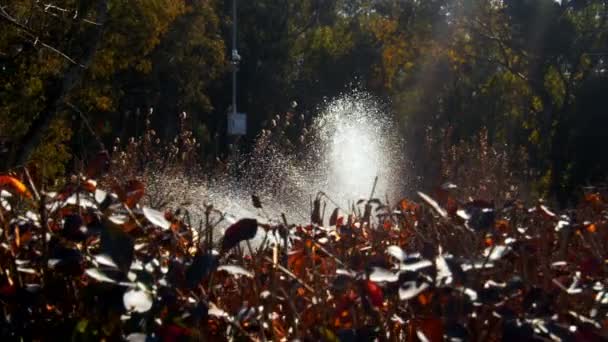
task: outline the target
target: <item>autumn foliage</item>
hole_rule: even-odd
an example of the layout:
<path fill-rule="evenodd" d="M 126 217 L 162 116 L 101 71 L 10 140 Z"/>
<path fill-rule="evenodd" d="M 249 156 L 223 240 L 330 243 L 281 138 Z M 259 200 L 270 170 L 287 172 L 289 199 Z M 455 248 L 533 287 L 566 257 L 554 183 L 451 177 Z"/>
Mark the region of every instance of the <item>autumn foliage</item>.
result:
<path fill-rule="evenodd" d="M 576 207 L 559 213 L 540 202 L 531 205 L 515 200 L 497 208 L 492 202 L 472 199 L 459 193 L 456 184 L 444 185 L 437 196 L 418 192 L 418 196 L 390 204 L 377 199 L 363 200 L 349 210 L 337 208 L 326 221 L 322 206 L 313 206 L 314 223 L 291 224 L 287 217 L 230 221 L 222 236 L 213 236 L 214 226 L 230 218 L 210 205 L 198 226 L 181 210 L 160 212 L 142 203 L 145 185 L 135 180 L 116 185 L 111 191 L 98 190 L 96 181 L 76 177 L 59 192 L 44 192 L 11 175 L 2 175 L 1 179 L 0 222 L 2 229 L 0 249 L 0 274 L 1 336 L 5 339 L 46 340 L 50 336 L 63 340 L 223 340 L 234 338 L 238 340 L 381 341 L 433 341 L 532 340 L 597 341 L 607 338 L 606 255 L 608 236 L 606 196 L 598 192 L 587 192 Z M 252 206 L 263 212 L 263 202 L 255 195 Z"/>

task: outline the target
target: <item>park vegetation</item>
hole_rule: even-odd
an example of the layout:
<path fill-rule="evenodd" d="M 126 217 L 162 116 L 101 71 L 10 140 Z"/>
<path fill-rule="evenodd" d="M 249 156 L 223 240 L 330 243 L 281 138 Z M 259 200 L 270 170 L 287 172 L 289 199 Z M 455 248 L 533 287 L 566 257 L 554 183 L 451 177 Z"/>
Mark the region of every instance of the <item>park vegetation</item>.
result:
<path fill-rule="evenodd" d="M 597 149 L 604 144 L 606 96 L 607 3 L 599 0 L 411 1 L 357 0 L 314 0 L 292 1 L 239 1 L 239 110 L 249 114 L 248 136 L 240 142 L 246 150 L 276 114 L 295 110 L 310 121 L 324 101 L 357 87 L 378 96 L 397 119 L 396 127 L 408 141 L 405 152 L 417 168 L 413 172 L 436 184 L 441 174 L 425 174 L 438 166 L 438 154 L 446 145 L 469 144 L 485 129 L 489 146 L 506 152 L 512 159 L 525 160 L 526 179 L 537 195 L 557 199 L 561 207 L 575 204 L 583 186 L 605 182 L 608 158 Z M 117 136 L 123 141 L 143 134 L 147 114 L 162 141 L 169 141 L 179 131 L 179 113 L 188 112 L 188 126 L 199 144 L 198 153 L 207 164 L 227 155 L 226 113 L 231 101 L 230 55 L 231 3 L 213 0 L 88 1 L 84 0 L 39 1 L 16 0 L 0 6 L 0 137 L 3 169 L 29 166 L 34 177 L 52 183 L 55 177 L 89 162 L 104 146 L 110 146 Z M 433 141 L 430 152 L 423 147 L 426 140 Z"/>
<path fill-rule="evenodd" d="M 608 155 L 604 153 L 608 81 L 608 1 L 595 0 L 439 0 L 417 1 L 359 0 L 239 1 L 239 65 L 230 64 L 231 3 L 217 0 L 63 0 L 49 1 L 15 0 L 0 4 L 0 336 L 1 340 L 146 341 L 230 340 L 257 341 L 599 341 L 608 339 L 608 291 L 606 282 L 608 241 Z M 210 203 L 196 203 L 202 212 L 180 202 L 202 177 L 224 173 L 234 140 L 226 135 L 226 115 L 231 99 L 231 70 L 238 66 L 239 111 L 249 113 L 248 135 L 236 143 L 244 151 L 253 149 L 260 132 L 278 135 L 277 141 L 297 148 L 301 133 L 293 127 L 277 133 L 272 118 L 297 116 L 304 127 L 328 100 L 357 89 L 373 94 L 394 117 L 415 182 L 398 201 L 381 198 L 353 198 L 350 207 L 339 208 L 323 191 L 301 207 L 311 215 L 307 222 L 265 209 L 276 198 L 266 193 L 251 193 L 251 217 L 235 217 Z"/>

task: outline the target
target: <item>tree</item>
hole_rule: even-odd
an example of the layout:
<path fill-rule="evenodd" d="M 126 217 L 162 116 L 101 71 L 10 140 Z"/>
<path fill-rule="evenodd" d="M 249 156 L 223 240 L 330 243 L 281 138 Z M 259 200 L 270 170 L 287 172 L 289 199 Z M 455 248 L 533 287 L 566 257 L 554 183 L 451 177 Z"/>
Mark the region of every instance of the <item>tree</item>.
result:
<path fill-rule="evenodd" d="M 4 85 L 0 108 L 3 133 L 15 142 L 11 155 L 5 168 L 25 165 L 28 159 L 44 169 L 42 173 L 49 177 L 62 172 L 62 166 L 69 158 L 66 148 L 71 130 L 65 119 L 70 110 L 66 109 L 67 104 L 82 111 L 87 119 L 96 122 L 107 122 L 108 116 L 115 116 L 124 93 L 125 80 L 120 78 L 129 73 L 147 74 L 152 68 L 152 55 L 173 22 L 192 8 L 183 1 L 155 0 L 143 2 L 128 3 L 113 0 L 96 2 L 67 0 L 45 7 L 37 1 L 21 0 L 2 7 L 2 32 L 0 44 L 7 81 Z M 55 149 L 56 153 L 44 156 L 38 152 Z M 203 1 L 198 8 L 204 8 L 208 2 Z M 55 127 L 56 131 L 48 132 L 49 127 Z M 42 158 L 30 158 L 37 154 Z M 10 53 L 16 49 L 19 53 Z"/>
<path fill-rule="evenodd" d="M 40 44 L 51 54 L 49 63 L 45 66 L 36 65 L 43 70 L 32 72 L 32 66 L 28 64 L 28 59 L 37 57 L 25 54 L 21 57 L 23 47 L 21 47 L 19 53 L 10 57 L 19 61 L 13 61 L 17 70 L 21 72 L 19 83 L 15 84 L 9 81 L 5 86 L 5 91 L 10 93 L 17 89 L 25 92 L 26 96 L 33 97 L 36 103 L 32 109 L 38 112 L 27 129 L 21 128 L 24 133 L 20 134 L 15 148 L 9 156 L 7 166 L 12 167 L 25 164 L 43 139 L 45 134 L 60 111 L 64 100 L 80 81 L 84 70 L 89 66 L 97 50 L 108 9 L 107 1 L 99 1 L 95 9 L 88 5 L 80 5 L 76 11 L 86 17 L 92 10 L 96 15 L 96 28 L 87 33 L 89 43 L 80 46 L 79 61 L 65 54 L 60 50 L 45 42 L 46 37 L 39 38 L 37 32 L 44 27 L 33 28 L 26 25 L 18 18 L 9 13 L 4 6 L 0 11 L 0 18 L 16 32 L 11 32 L 3 43 L 16 44 L 29 44 L 28 49 L 34 50 Z M 75 35 L 77 14 L 71 22 L 53 29 L 65 32 L 69 36 Z M 14 115 L 15 105 L 9 102 L 2 108 L 7 117 Z M 16 36 L 21 35 L 27 36 L 27 41 L 15 42 Z M 69 63 L 62 73 L 58 73 L 57 66 Z M 36 12 L 38 4 L 32 4 L 31 12 Z M 23 3 L 13 4 L 17 11 Z M 43 81 L 50 82 L 46 87 L 41 86 Z M 38 13 L 29 13 L 35 19 L 43 19 L 34 17 Z M 65 18 L 61 18 L 61 24 L 65 24 Z M 53 7 L 53 9 L 64 10 L 63 8 Z M 60 142 L 64 134 L 59 134 Z"/>

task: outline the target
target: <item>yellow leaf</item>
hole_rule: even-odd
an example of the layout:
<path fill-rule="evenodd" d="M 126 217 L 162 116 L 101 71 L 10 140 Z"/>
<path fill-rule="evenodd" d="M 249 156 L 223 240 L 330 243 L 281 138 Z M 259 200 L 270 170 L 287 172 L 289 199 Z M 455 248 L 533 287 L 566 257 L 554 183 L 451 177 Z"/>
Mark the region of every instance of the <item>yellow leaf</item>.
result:
<path fill-rule="evenodd" d="M 0 176 L 0 187 L 9 186 L 12 190 L 18 194 L 27 198 L 31 198 L 31 195 L 26 186 L 20 181 L 12 176 L 11 176 L 4 175 Z"/>

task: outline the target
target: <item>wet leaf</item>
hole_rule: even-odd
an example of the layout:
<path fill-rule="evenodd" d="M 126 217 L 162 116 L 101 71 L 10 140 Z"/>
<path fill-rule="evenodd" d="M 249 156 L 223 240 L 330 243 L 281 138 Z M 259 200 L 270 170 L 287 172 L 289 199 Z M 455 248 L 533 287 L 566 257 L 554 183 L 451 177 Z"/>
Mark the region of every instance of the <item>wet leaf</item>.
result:
<path fill-rule="evenodd" d="M 248 240 L 256 237 L 258 224 L 256 219 L 241 219 L 229 227 L 226 231 L 223 238 L 222 243 L 222 250 L 225 251 L 230 250 L 242 241 Z"/>
<path fill-rule="evenodd" d="M 116 281 L 107 276 L 105 273 L 100 270 L 96 268 L 90 268 L 85 271 L 85 272 L 88 276 L 96 280 L 101 282 L 116 283 Z"/>
<path fill-rule="evenodd" d="M 431 266 L 434 264 L 431 261 L 426 259 L 411 258 L 406 260 L 400 265 L 400 270 L 407 271 L 412 271 L 414 272 Z"/>
<path fill-rule="evenodd" d="M 148 311 L 152 308 L 153 300 L 151 296 L 144 291 L 136 289 L 125 291 L 123 297 L 123 301 L 125 308 L 129 311 L 134 311 L 139 313 L 143 313 Z"/>
<path fill-rule="evenodd" d="M 512 249 L 508 246 L 498 245 L 497 246 L 489 247 L 484 250 L 483 254 L 486 258 L 487 257 L 489 256 L 489 260 L 494 261 L 500 260 L 503 257 L 508 254 L 511 250 Z"/>
<path fill-rule="evenodd" d="M 103 203 L 109 195 L 108 193 L 102 190 L 97 189 L 96 191 L 95 189 L 94 195 L 95 201 L 99 204 Z"/>
<path fill-rule="evenodd" d="M 143 211 L 144 215 L 149 222 L 153 224 L 166 230 L 170 228 L 172 223 L 168 221 L 165 217 L 164 213 L 158 211 L 147 207 L 143 207 Z"/>
<path fill-rule="evenodd" d="M 540 211 L 544 216 L 548 218 L 552 218 L 556 217 L 556 214 L 547 207 L 544 205 L 539 205 Z"/>
<path fill-rule="evenodd" d="M 392 272 L 392 271 L 379 267 L 372 267 L 372 269 L 369 275 L 369 280 L 379 283 L 384 282 L 395 282 L 399 280 L 399 275 Z"/>
<path fill-rule="evenodd" d="M 236 265 L 222 265 L 217 268 L 217 271 L 224 271 L 232 275 L 239 276 L 245 276 L 250 278 L 254 278 L 254 274 L 240 266 Z"/>
<path fill-rule="evenodd" d="M 446 260 L 443 255 L 438 255 L 435 260 L 436 271 L 437 269 L 436 275 L 435 286 L 442 286 L 451 284 L 453 280 L 452 273 Z"/>
<path fill-rule="evenodd" d="M 126 341 L 129 342 L 146 342 L 147 338 L 147 335 L 143 333 L 131 333 L 126 337 Z"/>
<path fill-rule="evenodd" d="M 389 246 L 387 249 L 387 254 L 395 258 L 401 262 L 404 262 L 407 257 L 407 255 L 400 247 L 396 246 L 392 245 L 394 246 Z"/>
<path fill-rule="evenodd" d="M 105 254 L 100 254 L 95 256 L 94 255 L 94 260 L 100 265 L 112 268 L 118 269 L 118 267 L 111 257 Z"/>
<path fill-rule="evenodd" d="M 12 208 L 8 200 L 7 199 L 12 197 L 12 194 L 9 192 L 5 190 L 0 190 L 0 208 L 2 208 L 7 211 L 10 211 Z"/>
<path fill-rule="evenodd" d="M 210 303 L 208 311 L 208 315 L 211 316 L 219 318 L 226 318 L 231 316 L 226 312 L 215 305 L 214 303 Z"/>
<path fill-rule="evenodd" d="M 433 199 L 427 195 L 421 192 L 418 192 L 418 195 L 428 204 L 441 216 L 443 217 L 447 217 L 447 213 L 445 209 L 444 209 Z"/>
<path fill-rule="evenodd" d="M 414 298 L 429 287 L 429 283 L 424 282 L 418 285 L 416 281 L 408 281 L 400 285 L 399 292 L 399 298 L 402 300 L 408 300 Z"/>

